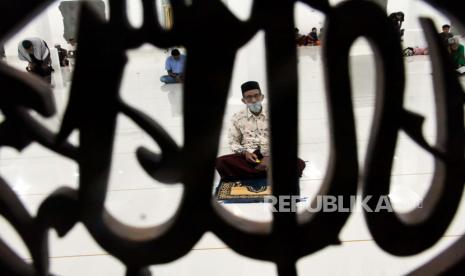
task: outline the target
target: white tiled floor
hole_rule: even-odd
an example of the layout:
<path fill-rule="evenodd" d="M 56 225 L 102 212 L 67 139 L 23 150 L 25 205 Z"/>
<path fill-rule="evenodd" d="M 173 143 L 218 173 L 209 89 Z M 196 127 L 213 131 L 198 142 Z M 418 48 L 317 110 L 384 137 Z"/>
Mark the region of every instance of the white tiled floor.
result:
<path fill-rule="evenodd" d="M 184 189 L 181 184 L 168 186 L 150 179 L 137 163 L 133 150 L 142 145 L 157 150 L 156 145 L 131 121 L 121 115 L 119 119 L 114 155 L 114 163 L 106 206 L 116 216 L 123 222 L 138 226 L 148 226 L 165 221 L 175 212 Z M 465 232 L 465 203 L 459 212 L 443 239 L 433 248 L 415 257 L 397 258 L 384 253 L 373 241 L 361 213 L 353 213 L 341 234 L 342 245 L 329 247 L 321 252 L 301 259 L 298 264 L 299 275 L 396 275 L 405 274 L 445 248 Z M 299 53 L 300 97 L 300 157 L 309 162 L 301 182 L 303 196 L 311 197 L 317 192 L 324 176 L 328 157 L 328 129 L 320 48 L 300 48 Z M 124 100 L 153 117 L 182 145 L 182 85 L 162 86 L 158 79 L 163 72 L 163 62 L 166 55 L 161 50 L 145 50 L 129 52 L 130 61 L 127 67 L 121 91 Z M 56 188 L 64 185 L 77 188 L 78 171 L 76 165 L 34 144 L 19 154 L 13 149 L 1 149 L 0 174 L 11 184 L 31 213 L 35 214 L 40 203 Z M 207 233 L 189 254 L 175 263 L 152 267 L 156 275 L 205 275 L 209 276 L 250 275 L 276 275 L 274 264 L 252 260 L 239 256 L 212 234 Z M 111 257 L 92 240 L 83 225 L 79 224 L 62 240 L 52 233 L 50 251 L 52 272 L 61 275 L 123 275 L 124 269 L 120 263 Z M 407 210 L 415 207 L 428 188 L 433 172 L 433 160 L 402 133 L 400 137 L 392 177 L 392 195 L 396 200 L 398 210 Z M 372 56 L 355 56 L 351 58 L 359 159 L 363 163 L 372 119 L 374 96 L 374 73 Z M 406 68 L 408 76 L 406 106 L 411 110 L 423 114 L 427 119 L 424 132 L 429 141 L 435 141 L 434 107 L 430 64 L 427 57 L 406 58 Z M 227 124 L 232 114 L 241 108 L 239 85 L 246 80 L 255 79 L 261 82 L 266 94 L 266 83 L 262 49 L 260 35 L 238 54 L 225 123 Z M 235 214 L 258 221 L 270 221 L 272 217 L 268 207 L 261 204 L 233 205 L 223 206 Z M 12 245 L 25 259 L 30 257 L 18 236 L 4 220 L 0 218 L 0 235 Z M 68 97 L 68 91 L 55 89 L 55 94 L 60 112 L 56 118 L 44 121 L 51 129 L 57 129 Z M 228 153 L 225 130 L 222 136 L 220 154 Z M 12 65 L 20 68 L 24 65 L 10 58 Z M 257 61 L 251 61 L 250 57 L 256 57 Z"/>

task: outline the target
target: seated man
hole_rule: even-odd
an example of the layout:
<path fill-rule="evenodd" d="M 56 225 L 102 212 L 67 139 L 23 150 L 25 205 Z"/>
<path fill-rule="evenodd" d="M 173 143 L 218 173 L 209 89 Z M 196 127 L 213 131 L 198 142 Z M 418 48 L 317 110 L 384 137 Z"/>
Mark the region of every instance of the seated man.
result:
<path fill-rule="evenodd" d="M 317 32 L 317 29 L 316 28 L 312 28 L 312 31 L 310 32 L 308 38 L 309 36 L 309 44 L 312 45 L 319 45 L 319 40 Z"/>
<path fill-rule="evenodd" d="M 294 28 L 295 34 L 295 42 L 297 46 L 306 46 L 308 43 L 308 39 L 305 35 L 301 35 L 298 28 Z"/>
<path fill-rule="evenodd" d="M 67 59 L 68 53 L 68 51 L 66 49 L 62 48 L 60 44 L 55 44 L 55 48 L 57 49 L 59 58 L 60 65 L 61 67 L 65 67 L 69 65 L 69 60 Z"/>
<path fill-rule="evenodd" d="M 159 79 L 163 82 L 167 84 L 172 83 L 182 83 L 184 80 L 184 69 L 186 60 L 186 56 L 185 55 L 181 55 L 178 49 L 173 49 L 171 52 L 171 56 L 166 59 L 165 67 L 168 73 L 168 75 L 163 76 Z"/>
<path fill-rule="evenodd" d="M 448 42 L 449 39 L 454 37 L 454 35 L 450 32 L 451 26 L 447 24 L 442 26 L 442 32 L 439 34 L 443 42 L 445 47 L 448 47 L 449 43 Z"/>
<path fill-rule="evenodd" d="M 455 68 L 458 69 L 464 66 L 465 66 L 465 50 L 464 46 L 460 43 L 460 41 L 458 37 L 454 37 L 449 39 L 449 51 L 452 59 L 454 63 Z"/>
<path fill-rule="evenodd" d="M 21 42 L 18 47 L 18 55 L 20 60 L 26 61 L 30 62 L 26 68 L 27 71 L 36 75 L 44 79 L 46 82 L 51 83 L 51 74 L 54 70 L 51 66 L 50 52 L 46 42 L 41 39 L 37 38 L 30 38 Z"/>
<path fill-rule="evenodd" d="M 251 81 L 245 83 L 241 86 L 243 98 L 242 101 L 248 107 L 243 110 L 233 115 L 232 124 L 229 130 L 229 144 L 234 154 L 231 154 L 219 157 L 216 162 L 216 168 L 220 175 L 222 180 L 227 181 L 234 181 L 244 179 L 267 178 L 267 170 L 270 164 L 268 121 L 268 114 L 262 104 L 264 97 L 257 82 Z M 300 178 L 306 163 L 298 158 L 297 163 L 297 173 Z"/>

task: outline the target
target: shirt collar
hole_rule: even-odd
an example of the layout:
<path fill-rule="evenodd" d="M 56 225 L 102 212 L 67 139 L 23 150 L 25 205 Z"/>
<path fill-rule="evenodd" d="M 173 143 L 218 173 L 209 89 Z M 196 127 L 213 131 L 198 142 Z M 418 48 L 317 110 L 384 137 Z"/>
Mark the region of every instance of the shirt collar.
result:
<path fill-rule="evenodd" d="M 251 118 L 253 116 L 258 117 L 263 115 L 266 119 L 267 117 L 267 109 L 265 105 L 263 103 L 262 105 L 262 109 L 261 113 L 257 116 L 252 113 L 249 109 L 249 108 L 246 107 L 247 114 L 247 118 Z"/>

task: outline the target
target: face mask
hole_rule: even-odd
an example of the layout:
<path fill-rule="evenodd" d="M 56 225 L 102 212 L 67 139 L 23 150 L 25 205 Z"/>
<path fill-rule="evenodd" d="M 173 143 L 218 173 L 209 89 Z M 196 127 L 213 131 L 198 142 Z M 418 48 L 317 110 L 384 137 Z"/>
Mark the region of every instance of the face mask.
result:
<path fill-rule="evenodd" d="M 262 104 L 259 100 L 259 102 L 257 102 L 253 104 L 251 103 L 247 104 L 247 106 L 251 112 L 255 113 L 259 113 L 262 109 Z"/>

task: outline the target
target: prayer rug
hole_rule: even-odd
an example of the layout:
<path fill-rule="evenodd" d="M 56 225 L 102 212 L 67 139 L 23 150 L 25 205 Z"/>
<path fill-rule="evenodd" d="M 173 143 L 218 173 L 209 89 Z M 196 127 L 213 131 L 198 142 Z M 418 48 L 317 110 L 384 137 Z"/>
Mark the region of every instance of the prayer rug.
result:
<path fill-rule="evenodd" d="M 225 203 L 260 203 L 265 202 L 265 198 L 272 195 L 271 187 L 267 183 L 267 178 L 261 179 L 244 180 L 225 182 L 227 181 L 220 181 L 216 191 L 217 200 L 221 201 Z"/>

